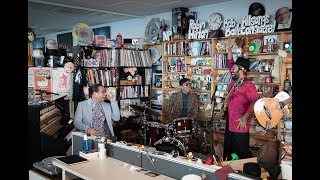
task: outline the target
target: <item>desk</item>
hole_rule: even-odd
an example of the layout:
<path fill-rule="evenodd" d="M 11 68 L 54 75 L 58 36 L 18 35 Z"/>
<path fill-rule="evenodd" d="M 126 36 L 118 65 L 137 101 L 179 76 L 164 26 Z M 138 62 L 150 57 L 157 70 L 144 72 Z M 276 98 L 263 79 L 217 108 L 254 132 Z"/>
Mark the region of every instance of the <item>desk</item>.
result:
<path fill-rule="evenodd" d="M 130 170 L 130 168 L 135 167 L 140 169 L 140 168 L 112 158 L 108 157 L 104 159 L 92 159 L 87 162 L 68 166 L 63 164 L 56 160 L 52 161 L 54 165 L 62 169 L 62 180 L 69 180 L 75 177 L 79 177 L 86 180 L 94 180 L 117 179 L 129 179 L 150 180 L 151 178 L 154 180 L 171 180 L 172 178 L 162 175 L 160 175 L 155 177 L 151 177 L 146 175 L 141 172 L 137 172 L 136 170 Z"/>
<path fill-rule="evenodd" d="M 151 171 L 171 177 L 176 179 L 180 179 L 184 176 L 188 174 L 195 174 L 201 176 L 204 172 L 207 176 L 207 180 L 216 179 L 218 177 L 214 175 L 215 171 L 221 168 L 221 167 L 213 165 L 199 164 L 194 161 L 190 161 L 183 157 L 177 156 L 179 157 L 174 158 L 168 153 L 161 155 L 154 154 L 155 148 L 145 146 L 144 150 L 139 150 L 134 146 L 128 146 L 120 141 L 113 143 L 108 139 L 107 141 L 108 147 L 107 145 L 108 158 L 112 157 L 111 158 L 119 160 L 124 163 L 133 164 L 136 166 L 147 169 Z M 83 137 L 84 133 L 80 132 L 72 132 L 72 154 L 79 154 L 79 152 L 82 148 Z M 234 173 L 230 173 L 227 180 L 239 179 L 246 180 L 252 180 L 252 178 L 248 177 L 244 174 Z M 89 135 L 88 139 L 92 146 L 90 147 L 98 149 L 97 144 L 98 139 Z M 153 159 L 153 165 L 150 160 Z M 150 158 L 148 158 L 147 153 Z"/>

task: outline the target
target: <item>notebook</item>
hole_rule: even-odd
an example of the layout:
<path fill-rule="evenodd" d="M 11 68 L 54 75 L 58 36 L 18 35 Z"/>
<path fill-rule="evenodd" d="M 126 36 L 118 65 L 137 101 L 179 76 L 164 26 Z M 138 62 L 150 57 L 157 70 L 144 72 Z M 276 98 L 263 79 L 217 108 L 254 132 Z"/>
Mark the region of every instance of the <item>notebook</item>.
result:
<path fill-rule="evenodd" d="M 86 162 L 88 162 L 88 160 L 78 155 L 70 155 L 68 156 L 55 158 L 59 161 L 67 165 L 72 165 L 81 163 Z"/>

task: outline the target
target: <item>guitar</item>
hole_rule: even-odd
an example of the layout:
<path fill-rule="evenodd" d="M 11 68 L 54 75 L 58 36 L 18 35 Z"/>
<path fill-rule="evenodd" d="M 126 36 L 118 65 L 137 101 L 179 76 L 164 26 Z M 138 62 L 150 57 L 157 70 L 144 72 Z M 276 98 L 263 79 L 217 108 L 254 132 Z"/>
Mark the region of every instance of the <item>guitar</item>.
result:
<path fill-rule="evenodd" d="M 292 103 L 292 99 L 286 92 L 282 91 L 281 91 L 273 98 L 262 98 L 256 101 L 254 105 L 254 112 L 257 119 L 260 125 L 267 129 L 269 129 L 275 127 L 281 119 L 284 114 L 284 111 L 288 109 L 288 104 Z"/>

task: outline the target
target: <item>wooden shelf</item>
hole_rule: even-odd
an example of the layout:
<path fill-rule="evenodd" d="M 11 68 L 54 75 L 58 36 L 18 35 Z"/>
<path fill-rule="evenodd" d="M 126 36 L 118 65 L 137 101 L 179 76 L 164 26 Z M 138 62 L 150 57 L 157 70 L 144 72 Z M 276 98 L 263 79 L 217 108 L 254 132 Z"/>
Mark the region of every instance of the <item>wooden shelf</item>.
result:
<path fill-rule="evenodd" d="M 247 72 L 248 75 L 254 74 L 253 75 L 266 74 L 271 74 L 271 72 Z"/>
<path fill-rule="evenodd" d="M 185 55 L 166 55 L 163 57 L 185 57 Z"/>
<path fill-rule="evenodd" d="M 229 71 L 229 68 L 213 68 L 214 56 L 216 54 L 221 54 L 222 56 L 226 56 L 227 52 L 222 51 L 220 53 L 215 47 L 217 43 L 223 41 L 223 43 L 226 43 L 228 39 L 235 39 L 240 36 L 236 36 L 223 37 L 220 39 L 215 38 L 199 39 L 194 39 L 166 41 L 162 42 L 162 49 L 166 44 L 168 48 L 168 52 L 172 49 L 172 44 L 176 43 L 182 45 L 182 43 L 184 48 L 189 44 L 196 41 L 201 42 L 210 41 L 210 55 L 198 56 L 187 56 L 186 51 L 176 51 L 180 53 L 185 53 L 182 55 L 173 55 L 167 54 L 166 56 L 162 56 L 163 63 L 170 61 L 170 59 L 184 58 L 186 61 L 186 69 L 191 68 L 193 69 L 197 67 L 211 70 L 211 74 L 187 74 L 187 72 L 162 72 L 163 77 L 162 90 L 164 93 L 163 97 L 166 101 L 163 101 L 163 105 L 167 103 L 167 100 L 169 94 L 168 91 L 178 91 L 182 90 L 176 86 L 178 80 L 165 80 L 165 76 L 176 75 L 176 76 L 183 75 L 188 78 L 197 77 L 206 82 L 206 76 L 211 76 L 210 80 L 211 86 L 210 90 L 191 89 L 192 92 L 207 92 L 213 94 L 215 90 L 217 84 L 227 84 L 230 82 L 217 82 L 216 77 L 220 74 L 222 74 Z M 282 88 L 283 77 L 282 66 L 279 71 L 269 72 L 248 72 L 248 76 L 253 77 L 259 77 L 271 75 L 275 77 L 275 81 L 271 83 L 266 83 L 263 81 L 255 83 L 256 87 L 261 86 L 272 90 L 262 92 L 258 93 L 260 97 L 273 97 L 278 86 L 280 92 Z M 245 35 L 246 38 L 260 35 L 264 36 L 269 35 L 278 35 L 278 45 L 279 49 L 283 50 L 283 42 L 288 42 L 292 40 L 292 31 L 282 31 L 280 32 L 266 33 L 262 33 L 249 35 Z M 247 58 L 255 58 L 256 60 L 271 59 L 275 59 L 276 56 L 278 56 L 278 51 L 274 52 L 264 52 L 253 54 L 247 54 Z M 193 58 L 208 58 L 213 61 L 209 65 L 190 64 Z M 255 141 L 260 142 L 259 143 L 270 139 L 260 136 L 252 135 L 252 139 L 258 139 Z M 292 58 L 291 60 L 287 60 L 279 61 L 283 64 L 281 65 L 285 64 L 286 68 L 290 67 L 292 62 Z M 175 88 L 163 88 L 167 85 L 172 82 Z M 206 115 L 207 111 L 199 111 L 199 117 Z M 213 103 L 212 108 L 214 108 L 217 104 Z M 216 132 L 220 134 L 225 132 Z M 235 51 L 233 54 L 237 54 Z M 219 123 L 225 123 L 224 121 Z"/>
<path fill-rule="evenodd" d="M 179 82 L 179 80 L 163 80 L 163 82 Z"/>
<path fill-rule="evenodd" d="M 184 57 L 191 58 L 199 58 L 208 57 L 212 57 L 212 55 L 201 55 L 203 56 L 199 55 L 201 56 L 186 56 Z"/>
<path fill-rule="evenodd" d="M 262 85 L 275 86 L 279 85 L 279 83 L 253 83 L 256 85 Z"/>
<path fill-rule="evenodd" d="M 187 66 L 194 67 L 203 67 L 203 66 L 207 67 L 211 67 L 213 65 L 193 65 L 187 64 Z"/>
<path fill-rule="evenodd" d="M 229 68 L 213 68 L 213 70 L 229 70 Z"/>
<path fill-rule="evenodd" d="M 163 72 L 163 74 L 185 74 L 187 72 Z"/>
<path fill-rule="evenodd" d="M 210 76 L 212 74 L 187 74 L 187 76 Z"/>
<path fill-rule="evenodd" d="M 151 90 L 162 90 L 162 88 L 151 87 Z"/>
<path fill-rule="evenodd" d="M 252 54 L 248 54 L 248 57 L 255 56 L 268 55 L 278 55 L 278 53 L 276 52 L 270 52 L 266 53 L 260 53 Z"/>

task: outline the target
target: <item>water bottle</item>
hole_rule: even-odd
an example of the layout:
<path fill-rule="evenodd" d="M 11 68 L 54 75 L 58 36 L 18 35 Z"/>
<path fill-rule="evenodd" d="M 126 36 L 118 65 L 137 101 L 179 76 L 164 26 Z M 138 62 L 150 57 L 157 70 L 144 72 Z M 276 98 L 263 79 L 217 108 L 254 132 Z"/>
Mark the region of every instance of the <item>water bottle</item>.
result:
<path fill-rule="evenodd" d="M 90 149 L 89 144 L 88 138 L 86 133 L 83 138 L 83 151 L 88 151 Z"/>
<path fill-rule="evenodd" d="M 118 47 L 122 47 L 123 46 L 122 41 L 122 36 L 119 32 L 116 37 L 116 46 Z"/>

